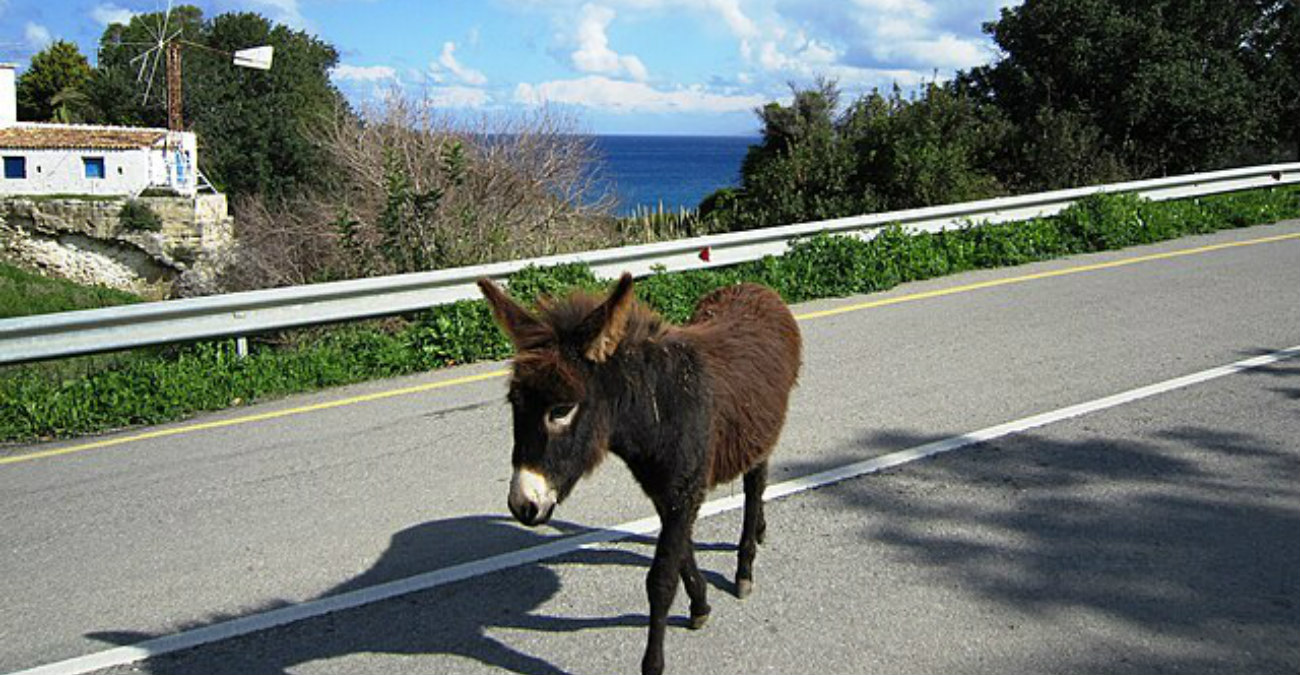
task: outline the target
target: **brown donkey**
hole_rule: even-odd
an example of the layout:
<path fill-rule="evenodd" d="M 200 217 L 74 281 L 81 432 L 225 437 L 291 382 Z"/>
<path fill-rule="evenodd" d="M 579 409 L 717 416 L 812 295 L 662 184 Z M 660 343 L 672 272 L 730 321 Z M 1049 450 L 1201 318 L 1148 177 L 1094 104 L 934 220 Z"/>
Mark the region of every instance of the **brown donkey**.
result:
<path fill-rule="evenodd" d="M 769 456 L 778 440 L 801 361 L 801 336 L 792 315 L 775 291 L 746 283 L 717 290 L 700 301 L 688 325 L 672 326 L 634 300 L 632 276 L 624 274 L 605 301 L 580 293 L 563 300 L 542 302 L 538 316 L 518 305 L 486 278 L 478 284 L 517 351 L 508 396 L 513 416 L 513 474 L 508 502 L 514 517 L 530 526 L 546 522 L 582 476 L 594 469 L 608 451 L 622 458 L 654 505 L 663 525 L 646 583 L 650 606 L 649 640 L 642 663 L 642 673 L 661 673 L 667 615 L 680 577 L 690 598 L 691 628 L 703 627 L 710 613 L 704 580 L 696 565 L 692 532 L 698 510 L 711 487 L 744 476 L 745 503 L 736 577 L 736 593 L 743 598 L 752 590 L 752 562 L 765 530 L 762 501 Z"/>

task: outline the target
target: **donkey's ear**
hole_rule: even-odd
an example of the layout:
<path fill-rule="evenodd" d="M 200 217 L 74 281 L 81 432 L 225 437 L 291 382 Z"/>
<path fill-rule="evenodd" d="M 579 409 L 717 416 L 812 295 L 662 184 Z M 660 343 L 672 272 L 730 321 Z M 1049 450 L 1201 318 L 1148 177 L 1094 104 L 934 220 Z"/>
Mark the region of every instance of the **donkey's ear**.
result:
<path fill-rule="evenodd" d="M 625 272 L 620 278 L 608 299 L 587 318 L 583 323 L 593 324 L 594 336 L 588 344 L 585 353 L 586 358 L 594 362 L 600 363 L 605 361 L 613 354 L 624 337 L 633 301 L 633 278 L 630 273 Z"/>
<path fill-rule="evenodd" d="M 518 352 L 537 345 L 551 335 L 550 329 L 507 295 L 492 281 L 486 277 L 478 280 L 477 284 L 491 307 L 496 321 L 511 339 Z"/>

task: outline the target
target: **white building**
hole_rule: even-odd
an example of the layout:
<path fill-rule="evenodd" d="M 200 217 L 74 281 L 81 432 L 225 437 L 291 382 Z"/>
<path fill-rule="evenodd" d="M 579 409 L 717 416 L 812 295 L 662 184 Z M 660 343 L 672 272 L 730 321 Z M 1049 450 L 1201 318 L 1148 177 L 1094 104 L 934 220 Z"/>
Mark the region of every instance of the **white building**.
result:
<path fill-rule="evenodd" d="M 0 195 L 52 195 L 136 196 L 148 188 L 163 188 L 180 195 L 195 196 L 199 184 L 196 137 L 192 132 L 172 132 L 165 129 L 17 122 L 15 66 L 0 63 L 0 156 L 3 162 L 0 173 Z"/>

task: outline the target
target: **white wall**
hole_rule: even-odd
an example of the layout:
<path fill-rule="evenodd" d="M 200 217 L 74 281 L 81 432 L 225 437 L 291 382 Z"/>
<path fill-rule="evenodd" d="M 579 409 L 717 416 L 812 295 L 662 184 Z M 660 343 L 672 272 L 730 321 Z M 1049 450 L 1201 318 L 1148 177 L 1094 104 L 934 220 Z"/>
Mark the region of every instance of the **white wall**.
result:
<path fill-rule="evenodd" d="M 167 186 L 181 195 L 192 196 L 196 193 L 198 181 L 195 169 L 197 153 L 196 135 L 191 132 L 184 132 L 178 137 L 180 153 L 168 152 L 162 147 L 121 150 L 89 149 L 40 149 L 0 148 L 0 157 L 26 157 L 26 179 L 5 179 L 0 172 L 0 195 L 76 194 L 81 195 L 136 195 L 150 186 Z M 105 177 L 99 180 L 85 177 L 84 157 L 104 157 Z M 186 166 L 183 171 L 176 171 L 177 160 Z"/>
<path fill-rule="evenodd" d="M 0 126 L 13 125 L 17 120 L 16 85 L 16 73 L 14 64 L 0 63 Z"/>
<path fill-rule="evenodd" d="M 70 150 L 66 149 L 48 150 L 0 149 L 0 156 L 7 157 L 22 156 L 27 158 L 25 179 L 6 179 L 0 172 L 0 194 L 16 195 L 63 194 L 90 195 L 136 195 L 154 182 L 152 178 L 159 178 L 156 182 L 164 184 L 167 174 L 161 150 Z M 82 157 L 103 157 L 106 175 L 101 179 L 86 179 Z"/>

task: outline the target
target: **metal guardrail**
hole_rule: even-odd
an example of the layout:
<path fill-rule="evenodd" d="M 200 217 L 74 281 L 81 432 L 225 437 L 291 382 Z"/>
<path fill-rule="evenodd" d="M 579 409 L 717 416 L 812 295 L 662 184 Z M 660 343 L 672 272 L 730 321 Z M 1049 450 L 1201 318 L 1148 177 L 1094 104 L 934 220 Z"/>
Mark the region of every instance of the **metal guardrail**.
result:
<path fill-rule="evenodd" d="M 566 263 L 586 263 L 599 278 L 614 278 L 626 270 L 643 277 L 661 266 L 670 272 L 717 267 L 783 254 L 792 240 L 821 233 L 852 234 L 869 240 L 884 225 L 897 223 L 914 230 L 934 232 L 973 223 L 1000 223 L 1053 215 L 1084 196 L 1101 193 L 1133 192 L 1155 201 L 1206 195 L 1300 182 L 1300 162 L 1251 167 L 1018 196 L 867 215 L 657 243 L 435 271 L 25 317 L 0 320 L 0 365 L 200 339 L 250 335 L 257 332 L 398 314 L 480 296 L 474 282 L 483 276 L 500 280 L 529 265 L 545 266 Z"/>

